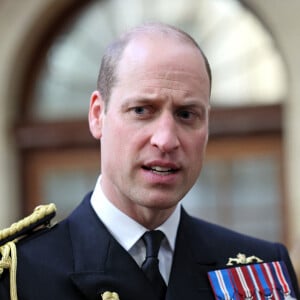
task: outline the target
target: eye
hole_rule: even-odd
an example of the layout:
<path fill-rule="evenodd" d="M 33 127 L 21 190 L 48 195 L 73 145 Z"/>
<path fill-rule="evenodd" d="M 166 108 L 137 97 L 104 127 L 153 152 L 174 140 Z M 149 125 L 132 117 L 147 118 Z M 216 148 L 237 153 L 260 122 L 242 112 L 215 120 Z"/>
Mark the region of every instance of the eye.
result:
<path fill-rule="evenodd" d="M 187 110 L 182 110 L 178 112 L 177 111 L 177 116 L 185 120 L 188 120 L 194 117 L 195 117 L 195 113 L 192 112 Z"/>
<path fill-rule="evenodd" d="M 147 113 L 147 109 L 146 108 L 142 106 L 140 106 L 136 107 L 132 108 L 132 109 L 135 113 L 139 115 L 143 115 L 143 114 Z"/>
<path fill-rule="evenodd" d="M 198 128 L 203 123 L 205 119 L 205 115 L 203 111 L 200 109 L 191 107 L 185 108 L 187 107 L 183 108 L 182 108 L 177 111 L 176 112 L 176 117 L 181 123 L 194 128 Z"/>
<path fill-rule="evenodd" d="M 138 105 L 140 106 L 135 106 L 131 107 L 129 111 L 130 111 L 132 117 L 139 119 L 148 119 L 152 117 L 155 112 L 153 108 L 153 107 L 146 105 Z"/>

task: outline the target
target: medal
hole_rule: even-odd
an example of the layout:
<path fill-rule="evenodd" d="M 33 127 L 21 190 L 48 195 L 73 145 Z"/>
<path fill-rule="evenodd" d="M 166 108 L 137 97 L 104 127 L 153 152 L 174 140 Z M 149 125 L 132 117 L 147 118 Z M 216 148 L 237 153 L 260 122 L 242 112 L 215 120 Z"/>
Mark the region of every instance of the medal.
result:
<path fill-rule="evenodd" d="M 273 299 L 282 300 L 296 300 L 294 290 L 293 292 L 291 281 L 285 264 L 281 261 L 277 261 L 275 262 L 252 264 L 228 268 L 209 272 L 208 274 L 210 282 L 214 292 L 215 299 L 220 300 L 238 300 L 236 299 L 251 300 Z"/>

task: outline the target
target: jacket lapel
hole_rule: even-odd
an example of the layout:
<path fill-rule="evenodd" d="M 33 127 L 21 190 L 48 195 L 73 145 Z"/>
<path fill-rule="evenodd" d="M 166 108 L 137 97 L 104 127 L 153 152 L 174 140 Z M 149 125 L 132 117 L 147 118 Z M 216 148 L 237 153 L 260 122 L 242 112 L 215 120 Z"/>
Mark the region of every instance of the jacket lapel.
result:
<path fill-rule="evenodd" d="M 150 286 L 142 272 L 131 256 L 116 242 L 96 215 L 90 205 L 89 195 L 75 212 L 69 217 L 69 229 L 72 243 L 74 259 L 74 271 L 70 276 L 71 280 L 87 299 L 101 299 L 101 294 L 106 291 L 117 292 L 121 300 L 143 299 L 144 300 L 154 300 L 155 298 Z"/>
<path fill-rule="evenodd" d="M 215 251 L 206 244 L 207 242 L 206 233 L 199 232 L 200 229 L 198 225 L 193 224 L 193 218 L 187 215 L 183 209 L 182 210 L 181 219 L 178 231 L 172 269 L 166 298 L 167 300 L 196 299 L 214 299 L 211 287 L 209 282 L 207 273 L 211 270 L 215 269 L 217 264 L 216 259 L 217 255 L 211 251 Z"/>

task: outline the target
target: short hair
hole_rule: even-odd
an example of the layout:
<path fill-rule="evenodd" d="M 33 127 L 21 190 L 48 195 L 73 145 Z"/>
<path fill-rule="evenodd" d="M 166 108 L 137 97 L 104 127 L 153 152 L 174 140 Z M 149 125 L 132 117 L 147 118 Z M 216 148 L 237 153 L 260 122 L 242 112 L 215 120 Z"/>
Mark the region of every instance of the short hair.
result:
<path fill-rule="evenodd" d="M 161 23 L 155 23 L 147 23 L 134 28 L 127 32 L 126 32 L 113 42 L 107 47 L 102 58 L 97 84 L 97 88 L 99 91 L 104 101 L 108 104 L 112 89 L 116 83 L 117 79 L 117 68 L 120 61 L 125 48 L 134 38 L 142 34 L 157 33 L 163 34 L 171 37 L 176 38 L 181 41 L 187 42 L 196 47 L 200 52 L 204 60 L 206 69 L 209 79 L 211 89 L 212 80 L 211 69 L 207 58 L 197 42 L 189 34 L 182 30 L 173 26 Z"/>

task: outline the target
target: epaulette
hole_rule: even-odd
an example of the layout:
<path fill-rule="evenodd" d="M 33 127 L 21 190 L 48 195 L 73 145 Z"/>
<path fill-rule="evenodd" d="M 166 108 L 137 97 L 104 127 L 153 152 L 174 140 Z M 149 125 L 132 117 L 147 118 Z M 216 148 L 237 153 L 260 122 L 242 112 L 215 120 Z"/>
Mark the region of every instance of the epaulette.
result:
<path fill-rule="evenodd" d="M 17 222 L 12 224 L 9 228 L 4 229 L 0 231 L 0 253 L 1 257 L 0 264 L 0 278 L 3 273 L 5 269 L 8 269 L 10 274 L 10 296 L 11 300 L 17 300 L 16 272 L 17 268 L 17 256 L 16 243 L 20 240 L 34 232 L 46 227 L 50 226 L 51 219 L 56 215 L 56 205 L 52 203 L 47 205 L 41 205 L 35 208 L 32 214 Z"/>

